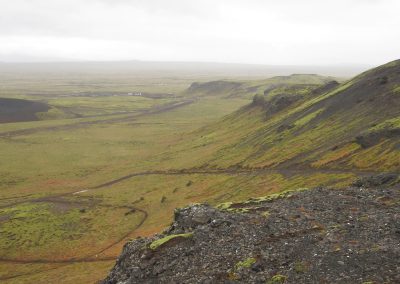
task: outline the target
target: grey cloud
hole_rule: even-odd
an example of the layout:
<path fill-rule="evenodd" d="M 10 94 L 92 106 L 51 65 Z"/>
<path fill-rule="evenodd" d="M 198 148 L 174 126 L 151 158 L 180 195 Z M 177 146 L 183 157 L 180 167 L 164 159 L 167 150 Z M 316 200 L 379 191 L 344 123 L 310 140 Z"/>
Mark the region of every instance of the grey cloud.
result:
<path fill-rule="evenodd" d="M 302 1 L 294 0 L 275 1 L 271 0 L 205 0 L 201 1 L 187 0 L 18 0 L 10 1 L 0 0 L 0 58 L 15 58 L 15 54 L 27 55 L 42 58 L 72 58 L 98 60 L 129 59 L 220 61 L 277 64 L 332 64 L 340 62 L 353 62 L 369 64 L 377 64 L 396 58 L 400 49 L 400 18 L 396 15 L 400 9 L 400 2 L 393 0 L 338 0 L 334 1 L 306 0 Z"/>

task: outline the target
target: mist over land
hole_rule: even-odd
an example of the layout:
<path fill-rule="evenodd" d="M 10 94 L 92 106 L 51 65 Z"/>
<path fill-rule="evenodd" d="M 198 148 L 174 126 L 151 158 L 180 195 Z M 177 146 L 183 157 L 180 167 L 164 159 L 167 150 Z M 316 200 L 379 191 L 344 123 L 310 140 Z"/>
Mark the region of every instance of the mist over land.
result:
<path fill-rule="evenodd" d="M 355 75 L 372 67 L 368 65 L 328 65 L 324 66 L 312 65 L 273 65 L 251 64 L 227 63 L 199 62 L 172 62 L 140 61 L 130 61 L 90 62 L 86 61 L 68 62 L 0 62 L 0 72 L 5 73 L 27 73 L 46 74 L 50 75 L 66 73 L 111 74 L 127 74 L 136 75 L 139 77 L 170 77 L 177 76 L 181 77 L 230 78 L 265 78 L 275 76 L 295 74 L 318 74 L 327 76 L 346 77 L 350 77 Z"/>

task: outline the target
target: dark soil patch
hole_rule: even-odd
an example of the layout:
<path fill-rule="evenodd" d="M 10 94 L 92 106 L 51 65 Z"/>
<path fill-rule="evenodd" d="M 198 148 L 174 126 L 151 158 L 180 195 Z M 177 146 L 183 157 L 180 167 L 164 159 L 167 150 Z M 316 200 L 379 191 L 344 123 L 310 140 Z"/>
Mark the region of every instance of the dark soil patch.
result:
<path fill-rule="evenodd" d="M 383 129 L 383 130 L 371 132 L 357 136 L 355 140 L 362 148 L 368 148 L 377 144 L 378 144 L 385 139 L 396 138 L 400 137 L 400 129 Z"/>
<path fill-rule="evenodd" d="M 273 98 L 269 101 L 268 102 L 265 107 L 267 117 L 285 109 L 286 109 L 294 103 L 302 99 L 302 97 L 300 96 L 282 95 L 280 95 Z"/>
<path fill-rule="evenodd" d="M 390 173 L 386 173 L 388 174 L 382 174 L 371 176 L 362 177 L 356 180 L 353 184 L 353 186 L 362 187 L 367 187 L 367 188 L 379 186 L 388 186 L 393 185 L 400 182 L 400 176 L 396 174 Z"/>
<path fill-rule="evenodd" d="M 81 209 L 94 206 L 94 203 L 81 202 L 77 202 L 60 199 L 58 200 L 53 199 L 55 200 L 49 200 L 49 201 L 51 205 L 50 209 L 52 213 L 57 214 L 64 214 L 73 209 Z"/>
<path fill-rule="evenodd" d="M 315 95 L 321 95 L 328 92 L 332 90 L 341 84 L 337 83 L 339 82 L 333 80 L 324 85 L 313 90 L 312 93 Z"/>
<path fill-rule="evenodd" d="M 46 112 L 51 108 L 45 103 L 20 99 L 0 98 L 0 123 L 5 123 L 27 121 L 34 121 L 38 120 L 36 113 L 41 112 Z"/>
<path fill-rule="evenodd" d="M 8 214 L 0 216 L 0 224 L 3 222 L 7 221 L 13 216 L 11 214 Z"/>
<path fill-rule="evenodd" d="M 372 111 L 381 115 L 385 114 L 391 117 L 398 112 L 400 105 L 400 96 L 394 95 L 394 90 L 400 83 L 400 61 L 395 64 L 388 66 L 384 65 L 361 74 L 353 79 L 350 87 L 312 106 L 314 111 L 323 107 L 325 110 L 319 117 L 319 119 L 324 119 L 332 115 L 342 111 L 351 111 L 354 113 L 361 112 L 362 109 L 370 111 L 369 115 L 372 115 Z"/>
<path fill-rule="evenodd" d="M 64 214 L 73 209 L 80 208 L 80 206 L 76 204 L 63 203 L 57 202 L 53 202 L 51 208 L 51 212 L 55 214 Z"/>

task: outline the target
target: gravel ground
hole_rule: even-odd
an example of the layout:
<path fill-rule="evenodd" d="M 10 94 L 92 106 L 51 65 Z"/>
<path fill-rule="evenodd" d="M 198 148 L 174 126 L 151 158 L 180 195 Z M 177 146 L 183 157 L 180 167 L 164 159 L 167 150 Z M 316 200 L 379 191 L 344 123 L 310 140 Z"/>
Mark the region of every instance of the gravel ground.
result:
<path fill-rule="evenodd" d="M 103 283 L 361 283 L 400 283 L 400 187 L 380 185 L 366 188 L 372 184 L 365 179 L 353 187 L 337 190 L 322 188 L 295 192 L 265 200 L 255 199 L 245 203 L 232 204 L 223 211 L 207 205 L 195 205 L 175 211 L 175 222 L 161 235 L 157 235 L 151 238 L 140 238 L 126 244 L 122 253 L 115 266 Z M 150 246 L 154 240 L 158 240 L 156 248 Z M 165 236 L 169 236 L 168 240 L 162 241 Z"/>

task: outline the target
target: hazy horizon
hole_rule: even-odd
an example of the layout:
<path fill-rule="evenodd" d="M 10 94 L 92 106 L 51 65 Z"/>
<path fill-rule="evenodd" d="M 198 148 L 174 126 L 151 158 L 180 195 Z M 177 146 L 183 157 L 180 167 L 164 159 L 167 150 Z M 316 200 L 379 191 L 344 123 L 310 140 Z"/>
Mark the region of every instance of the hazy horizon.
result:
<path fill-rule="evenodd" d="M 213 62 L 222 63 L 299 66 L 378 65 L 398 58 L 400 47 L 400 37 L 399 33 L 400 19 L 396 14 L 400 9 L 400 2 L 392 0 L 319 1 L 315 0 L 297 1 L 292 0 L 272 1 L 250 0 L 191 1 L 173 0 L 167 2 L 159 0 L 142 1 L 138 0 L 130 1 L 90 0 L 86 1 L 66 0 L 18 0 L 10 1 L 0 0 L 0 61 L 7 62 L 124 61 L 185 62 Z"/>
<path fill-rule="evenodd" d="M 373 67 L 368 65 L 275 65 L 236 63 L 213 62 L 184 62 L 162 61 L 63 61 L 55 62 L 51 61 L 45 62 L 0 62 L 0 73 L 19 76 L 19 74 L 27 73 L 39 75 L 46 74 L 46 76 L 72 74 L 130 74 L 139 77 L 164 77 L 175 76 L 173 77 L 200 79 L 202 78 L 210 80 L 216 79 L 253 78 L 264 78 L 276 76 L 285 76 L 293 74 L 316 74 L 324 76 L 342 77 L 343 78 L 354 76 Z"/>

